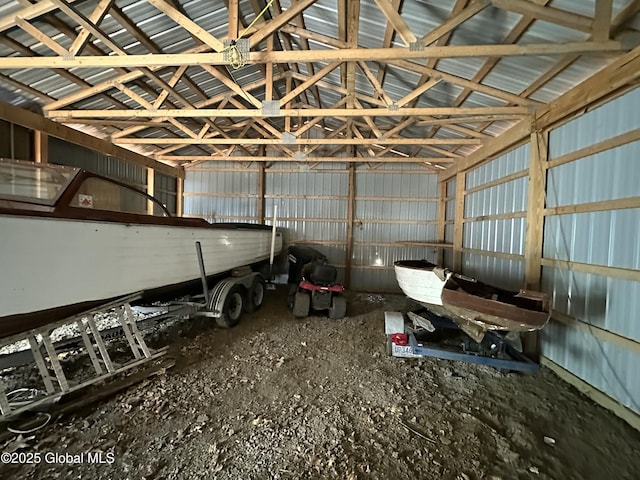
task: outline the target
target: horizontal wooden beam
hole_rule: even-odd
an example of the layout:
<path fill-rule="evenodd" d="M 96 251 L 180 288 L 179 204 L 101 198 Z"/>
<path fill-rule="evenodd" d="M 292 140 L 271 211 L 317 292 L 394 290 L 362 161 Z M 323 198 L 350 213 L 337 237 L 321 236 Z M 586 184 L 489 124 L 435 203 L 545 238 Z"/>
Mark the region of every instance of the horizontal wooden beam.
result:
<path fill-rule="evenodd" d="M 295 145 L 423 145 L 478 145 L 482 143 L 481 139 L 474 138 L 456 139 L 430 138 L 397 138 L 387 139 L 365 138 L 337 138 L 300 138 L 296 139 Z M 274 138 L 173 138 L 161 137 L 163 138 L 118 138 L 112 140 L 118 144 L 153 144 L 162 145 L 170 144 L 181 145 L 287 145 L 280 139 Z M 377 161 L 380 157 L 363 157 L 363 161 Z"/>
<path fill-rule="evenodd" d="M 640 279 L 640 270 L 627 269 L 627 268 L 612 267 L 604 265 L 598 265 L 562 260 L 544 258 L 540 261 L 542 266 L 557 268 L 565 270 L 574 271 L 590 274 L 606 276 L 638 282 Z"/>
<path fill-rule="evenodd" d="M 47 117 L 53 119 L 92 118 L 177 118 L 181 117 L 192 118 L 226 117 L 231 118 L 256 117 L 313 117 L 317 116 L 348 117 L 377 116 L 386 116 L 393 117 L 435 115 L 478 115 L 511 114 L 524 115 L 532 113 L 532 109 L 528 107 L 434 107 L 432 108 L 406 108 L 392 109 L 388 108 L 338 109 L 327 108 L 289 109 L 281 109 L 277 115 L 265 115 L 261 109 L 170 109 L 150 110 L 146 109 L 124 110 L 51 110 L 46 113 Z"/>
<path fill-rule="evenodd" d="M 411 50 L 407 48 L 379 48 L 375 49 L 361 48 L 277 51 L 251 51 L 246 61 L 246 64 L 353 61 L 395 61 L 403 59 L 481 57 L 498 57 L 532 55 L 559 55 L 573 53 L 596 53 L 619 52 L 623 49 L 620 41 L 607 41 L 605 42 L 578 42 L 558 44 L 551 43 L 519 45 L 472 45 L 430 46 L 420 50 Z M 111 56 L 78 56 L 73 58 L 60 56 L 34 57 L 5 57 L 0 64 L 0 69 L 85 68 L 114 68 L 195 65 L 230 65 L 229 61 L 224 59 L 224 53 L 194 53 L 192 54 L 155 54 Z"/>
<path fill-rule="evenodd" d="M 88 134 L 47 119 L 40 115 L 0 101 L 0 118 L 7 121 L 69 142 L 108 155 L 122 159 L 133 164 L 150 167 L 159 172 L 174 177 L 184 177 L 184 170 L 176 168 L 139 154 Z M 50 160 L 56 161 L 52 157 Z"/>
<path fill-rule="evenodd" d="M 631 209 L 640 208 L 640 197 L 634 197 L 601 201 L 592 202 L 574 205 L 569 205 L 547 208 L 543 210 L 543 215 L 547 216 L 585 213 L 592 212 L 625 209 Z"/>
<path fill-rule="evenodd" d="M 218 156 L 204 156 L 198 155 L 190 156 L 186 155 L 182 156 L 160 155 L 155 157 L 157 160 L 174 162 L 189 161 L 199 162 L 206 161 L 211 161 L 222 162 L 226 161 L 239 162 L 284 162 L 312 163 L 338 163 L 342 162 L 353 163 L 453 163 L 455 159 L 444 157 L 339 157 L 309 157 L 303 162 L 301 162 L 293 157 L 283 156 L 278 157 L 242 156 L 237 157 L 235 156 L 222 157 Z M 186 164 L 184 168 L 190 168 Z"/>

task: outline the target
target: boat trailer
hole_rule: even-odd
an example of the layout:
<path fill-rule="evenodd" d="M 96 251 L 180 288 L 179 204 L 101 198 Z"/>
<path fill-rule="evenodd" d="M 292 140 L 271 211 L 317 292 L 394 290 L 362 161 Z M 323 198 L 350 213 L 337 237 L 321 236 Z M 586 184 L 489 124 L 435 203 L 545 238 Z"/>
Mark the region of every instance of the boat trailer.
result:
<path fill-rule="evenodd" d="M 412 321 L 412 325 L 405 321 L 405 316 L 400 312 L 385 312 L 385 332 L 387 339 L 387 353 L 391 356 L 405 358 L 431 357 L 449 360 L 462 361 L 489 366 L 499 369 L 532 373 L 539 370 L 539 364 L 530 359 L 516 348 L 509 335 L 489 330 L 479 344 L 461 330 L 457 324 L 451 320 L 437 315 L 424 307 L 407 313 L 407 317 Z"/>

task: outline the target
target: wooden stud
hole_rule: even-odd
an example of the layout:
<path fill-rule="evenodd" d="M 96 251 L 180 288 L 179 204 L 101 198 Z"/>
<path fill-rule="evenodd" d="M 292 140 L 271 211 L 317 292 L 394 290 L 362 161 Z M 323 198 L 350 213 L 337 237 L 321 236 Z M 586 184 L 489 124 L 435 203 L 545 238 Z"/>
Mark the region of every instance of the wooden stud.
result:
<path fill-rule="evenodd" d="M 35 163 L 40 163 L 44 164 L 48 163 L 48 135 L 40 131 L 36 130 L 33 132 L 34 148 L 34 159 Z"/>
<path fill-rule="evenodd" d="M 447 201 L 446 196 L 446 189 L 447 185 L 445 181 L 438 184 L 439 195 L 438 204 L 438 212 L 437 241 L 441 243 L 445 243 L 445 237 L 446 205 Z M 444 266 L 444 249 L 438 249 L 437 254 L 437 265 Z"/>
<path fill-rule="evenodd" d="M 347 236 L 345 258 L 345 283 L 347 288 L 351 288 L 351 271 L 353 252 L 353 246 L 354 242 L 353 237 L 353 231 L 355 211 L 355 200 L 356 196 L 355 185 L 355 168 L 354 164 L 350 164 L 348 170 L 349 174 L 348 183 L 347 218 Z"/>
<path fill-rule="evenodd" d="M 463 222 L 464 218 L 465 192 L 466 172 L 458 172 L 456 176 L 456 194 L 455 205 L 454 228 L 453 251 L 453 269 L 459 273 L 463 273 L 462 268 L 463 230 L 464 226 Z"/>
<path fill-rule="evenodd" d="M 147 178 L 146 193 L 151 196 L 155 196 L 155 172 L 153 168 L 149 167 L 147 169 Z M 154 202 L 147 200 L 147 215 L 154 215 Z"/>
<path fill-rule="evenodd" d="M 183 177 L 178 177 L 176 187 L 176 214 L 179 218 L 184 216 L 184 181 Z"/>

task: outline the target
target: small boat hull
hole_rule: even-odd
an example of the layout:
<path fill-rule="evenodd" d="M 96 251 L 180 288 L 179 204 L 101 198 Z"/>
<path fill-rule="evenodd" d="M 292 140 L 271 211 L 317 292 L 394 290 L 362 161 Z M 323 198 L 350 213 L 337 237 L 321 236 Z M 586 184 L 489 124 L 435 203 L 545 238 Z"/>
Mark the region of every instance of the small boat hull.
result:
<path fill-rule="evenodd" d="M 548 296 L 544 293 L 529 291 L 511 292 L 484 284 L 476 280 L 451 272 L 425 261 L 397 261 L 394 266 L 399 286 L 406 295 L 437 314 L 451 319 L 473 338 L 480 341 L 487 330 L 499 330 L 524 332 L 538 330 L 545 326 L 550 318 Z"/>

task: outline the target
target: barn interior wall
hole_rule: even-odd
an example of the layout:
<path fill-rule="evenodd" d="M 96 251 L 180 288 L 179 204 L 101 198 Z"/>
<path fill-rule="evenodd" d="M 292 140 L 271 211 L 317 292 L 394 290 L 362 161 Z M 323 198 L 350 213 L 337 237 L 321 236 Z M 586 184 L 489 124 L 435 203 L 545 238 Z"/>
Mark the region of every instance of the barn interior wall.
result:
<path fill-rule="evenodd" d="M 633 367 L 640 363 L 640 325 L 637 321 L 637 312 L 640 307 L 640 199 L 637 179 L 640 175 L 640 113 L 636 107 L 640 102 L 640 88 L 636 88 L 549 131 L 548 147 L 542 166 L 545 172 L 544 209 L 541 214 L 543 240 L 540 289 L 551 296 L 552 320 L 541 332 L 541 351 L 544 361 L 563 372 L 587 391 L 597 391 L 608 407 L 622 405 L 627 408 L 615 412 L 635 425 L 640 424 L 640 378 Z M 457 176 L 446 182 L 445 242 L 455 244 L 456 221 L 463 223 L 460 249 L 462 272 L 492 284 L 516 290 L 525 286 L 525 255 L 534 255 L 535 251 L 526 245 L 527 216 L 535 218 L 536 213 L 527 211 L 531 169 L 534 159 L 528 142 Z M 456 205 L 463 205 L 463 216 L 456 217 Z M 455 198 L 461 191 L 463 195 L 462 203 Z M 461 178 L 465 183 L 464 188 L 457 188 Z"/>
<path fill-rule="evenodd" d="M 344 163 L 323 163 L 312 169 L 287 162 L 277 162 L 269 165 L 265 170 L 263 201 L 259 191 L 260 168 L 255 163 L 243 166 L 227 162 L 205 162 L 186 170 L 184 189 L 184 216 L 203 217 L 211 222 L 240 221 L 259 223 L 260 202 L 264 201 L 265 224 L 271 224 L 274 208 L 278 206 L 278 227 L 284 231 L 285 245 L 304 244 L 312 246 L 326 255 L 331 263 L 338 267 L 340 282 L 346 281 L 346 267 L 350 267 L 350 288 L 362 291 L 398 291 L 393 270 L 393 261 L 405 258 L 425 258 L 435 261 L 435 248 L 404 246 L 396 243 L 401 240 L 436 242 L 438 211 L 437 177 L 419 166 L 405 166 L 401 169 L 388 165 L 371 168 L 367 166 L 357 167 L 354 174 L 353 238 L 348 239 L 349 205 L 349 172 Z M 351 259 L 346 259 L 349 241 L 352 247 Z"/>
<path fill-rule="evenodd" d="M 633 366 L 640 364 L 640 323 L 636 320 L 640 304 L 640 243 L 637 238 L 640 227 L 640 199 L 637 179 L 640 175 L 640 113 L 637 108 L 640 103 L 640 87 L 629 92 L 561 126 L 550 133 L 542 269 L 542 288 L 551 295 L 552 307 L 559 321 L 553 322 L 542 332 L 542 353 L 549 359 L 636 413 L 640 413 L 640 378 Z"/>
<path fill-rule="evenodd" d="M 0 119 L 0 158 L 6 158 L 18 160 L 33 160 L 33 141 L 32 137 L 33 133 L 31 130 L 19 125 Z"/>

